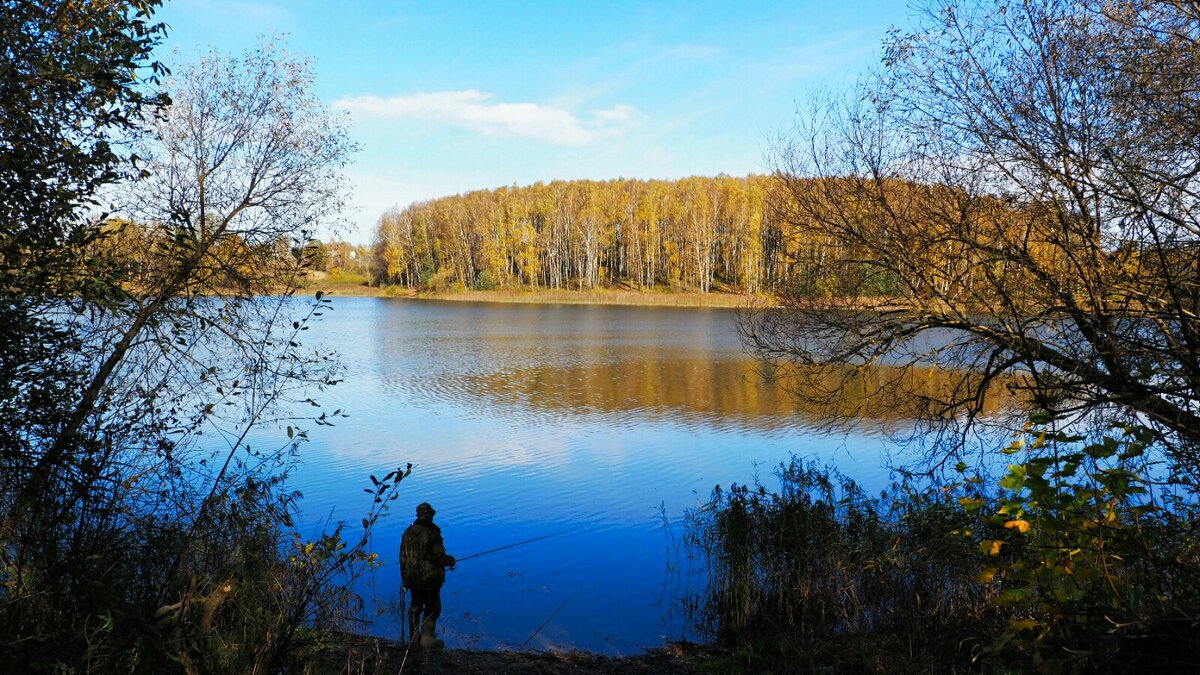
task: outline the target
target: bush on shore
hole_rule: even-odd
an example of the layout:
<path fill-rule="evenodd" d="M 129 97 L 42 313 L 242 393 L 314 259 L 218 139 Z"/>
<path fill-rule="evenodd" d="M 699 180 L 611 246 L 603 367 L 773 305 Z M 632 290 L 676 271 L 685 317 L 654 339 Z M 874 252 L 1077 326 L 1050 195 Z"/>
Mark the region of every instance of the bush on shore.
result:
<path fill-rule="evenodd" d="M 1200 616 L 1200 517 L 1193 491 L 1161 477 L 1151 433 L 1135 426 L 1094 441 L 1042 428 L 1030 428 L 1028 438 L 1004 451 L 1025 454 L 997 483 L 968 475 L 960 463 L 960 481 L 919 489 L 901 482 L 873 499 L 847 477 L 796 458 L 778 470 L 778 491 L 760 484 L 715 490 L 708 504 L 688 514 L 686 543 L 705 565 L 705 580 L 688 601 L 697 624 L 729 652 L 727 667 L 746 672 L 812 671 L 832 668 L 833 672 L 1027 671 L 1068 672 L 1129 672 L 1155 667 L 1173 669 L 1200 664 L 1200 640 L 1195 629 Z"/>

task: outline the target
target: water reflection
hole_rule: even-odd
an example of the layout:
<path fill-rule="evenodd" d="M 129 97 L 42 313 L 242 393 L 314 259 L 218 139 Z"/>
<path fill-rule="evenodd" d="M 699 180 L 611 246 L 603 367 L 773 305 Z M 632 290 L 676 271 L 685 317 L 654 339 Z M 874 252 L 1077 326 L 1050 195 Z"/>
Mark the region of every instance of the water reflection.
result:
<path fill-rule="evenodd" d="M 679 358 L 654 349 L 636 349 L 625 352 L 625 359 L 565 366 L 547 365 L 462 377 L 462 393 L 487 399 L 488 405 L 554 413 L 607 414 L 619 421 L 637 417 L 710 425 L 718 429 L 739 428 L 770 431 L 805 426 L 821 426 L 832 417 L 855 420 L 882 429 L 894 429 L 919 417 L 935 414 L 931 402 L 948 401 L 964 388 L 970 375 L 933 368 L 876 367 L 851 373 L 825 369 L 799 373 L 794 368 L 765 371 L 762 365 L 746 359 Z M 996 381 L 983 401 L 983 414 L 995 414 L 1014 400 L 1004 382 Z M 802 386 L 832 393 L 819 402 L 795 396 L 795 388 Z"/>
<path fill-rule="evenodd" d="M 541 645 L 627 654 L 686 634 L 687 628 L 662 605 L 673 519 L 700 503 L 717 483 L 747 482 L 795 453 L 836 465 L 871 491 L 888 480 L 880 431 L 906 425 L 917 397 L 891 401 L 880 396 L 894 383 L 931 396 L 953 391 L 959 376 L 935 369 L 878 368 L 857 374 L 827 406 L 802 406 L 787 391 L 815 373 L 772 371 L 767 378 L 742 350 L 731 310 L 444 303 L 365 298 L 336 298 L 328 320 L 312 330 L 311 340 L 340 351 L 348 368 L 344 383 L 321 395 L 322 402 L 351 413 L 335 427 L 314 429 L 295 483 L 305 494 L 303 518 L 314 523 L 330 515 L 356 523 L 366 505 L 355 501 L 368 476 L 411 462 L 417 467 L 403 485 L 394 516 L 381 522 L 372 543 L 385 562 L 367 592 L 386 602 L 400 593 L 395 558 L 400 535 L 419 501 L 434 503 L 451 553 L 466 554 L 554 532 L 571 534 L 464 563 L 447 581 L 445 627 L 450 646 L 518 647 L 565 599 L 572 598 L 537 637 Z M 820 429 L 832 413 L 855 416 L 864 423 L 850 433 L 829 434 Z M 381 636 L 399 637 L 399 622 L 385 614 L 369 630 Z M 843 373 L 825 372 L 808 385 L 831 386 Z M 988 405 L 1004 405 L 1002 387 Z"/>

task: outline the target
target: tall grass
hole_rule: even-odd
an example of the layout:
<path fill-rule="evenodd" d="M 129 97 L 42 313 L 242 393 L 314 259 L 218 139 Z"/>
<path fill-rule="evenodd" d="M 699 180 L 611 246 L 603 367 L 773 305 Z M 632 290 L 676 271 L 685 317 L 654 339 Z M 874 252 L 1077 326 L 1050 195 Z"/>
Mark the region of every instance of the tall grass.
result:
<path fill-rule="evenodd" d="M 1030 444 L 1018 440 L 1005 454 L 1027 453 L 995 484 L 965 473 L 954 484 L 921 488 L 899 483 L 873 498 L 844 476 L 797 459 L 779 469 L 777 491 L 760 484 L 715 489 L 710 502 L 686 515 L 685 543 L 704 571 L 685 602 L 698 627 L 729 652 L 728 670 L 747 672 L 950 672 L 957 671 L 1136 672 L 1200 668 L 1200 511 L 1194 486 L 1152 476 L 1159 458 L 1150 435 L 1136 428 L 1095 441 L 1032 429 Z"/>
<path fill-rule="evenodd" d="M 717 488 L 707 505 L 688 514 L 685 543 L 706 561 L 707 581 L 690 599 L 694 618 L 719 644 L 733 649 L 734 659 L 749 671 L 833 669 L 843 671 L 924 672 L 933 664 L 970 663 L 971 637 L 1000 620 L 990 604 L 996 590 L 972 581 L 977 557 L 969 540 L 947 536 L 950 531 L 968 526 L 969 517 L 946 495 L 896 486 L 880 498 L 870 498 L 851 479 L 794 458 L 778 472 L 779 490 L 773 492 L 760 485 Z"/>
<path fill-rule="evenodd" d="M 363 602 L 354 590 L 356 580 L 378 565 L 378 556 L 370 551 L 370 532 L 396 496 L 408 469 L 393 471 L 382 480 L 372 479 L 362 531 L 350 537 L 342 523 L 327 523 L 307 537 L 294 525 L 298 494 L 286 489 L 287 472 L 270 462 L 251 467 L 239 462 L 235 478 L 221 484 L 204 500 L 193 491 L 150 493 L 161 508 L 133 522 L 127 494 L 103 515 L 76 508 L 75 520 L 65 519 L 61 530 L 78 528 L 95 538 L 86 555 L 70 555 L 21 567 L 17 559 L 0 569 L 0 672 L 241 673 L 305 673 L 321 668 L 326 654 L 338 652 L 346 632 L 361 627 Z M 48 526 L 41 539 L 58 548 L 68 545 Z M 77 523 L 87 517 L 86 530 Z"/>

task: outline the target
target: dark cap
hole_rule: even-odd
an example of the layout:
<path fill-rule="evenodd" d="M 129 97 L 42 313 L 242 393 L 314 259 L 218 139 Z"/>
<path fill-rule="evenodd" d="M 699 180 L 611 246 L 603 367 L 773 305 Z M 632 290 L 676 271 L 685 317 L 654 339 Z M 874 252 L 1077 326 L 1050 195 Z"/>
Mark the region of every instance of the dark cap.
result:
<path fill-rule="evenodd" d="M 416 514 L 418 518 L 432 518 L 436 513 L 433 507 L 427 502 L 423 502 L 416 507 Z"/>

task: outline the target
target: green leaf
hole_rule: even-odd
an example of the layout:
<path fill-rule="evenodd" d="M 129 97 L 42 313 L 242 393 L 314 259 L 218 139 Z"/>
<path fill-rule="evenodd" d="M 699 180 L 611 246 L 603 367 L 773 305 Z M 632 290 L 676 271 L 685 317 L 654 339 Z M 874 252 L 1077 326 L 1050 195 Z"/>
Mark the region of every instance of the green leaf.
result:
<path fill-rule="evenodd" d="M 1095 460 L 1099 460 L 1108 458 L 1116 454 L 1117 450 L 1117 441 L 1110 437 L 1106 437 L 1101 443 L 1091 444 L 1085 447 L 1082 451 Z"/>
<path fill-rule="evenodd" d="M 1027 472 L 1025 466 L 1016 464 L 1008 466 L 1008 474 L 1002 478 L 999 484 L 1002 488 L 1015 491 L 1021 489 L 1024 485 Z"/>
<path fill-rule="evenodd" d="M 997 604 L 1002 606 L 1018 604 L 1027 598 L 1030 592 L 1028 588 L 1011 588 L 1003 590 L 996 600 Z"/>

